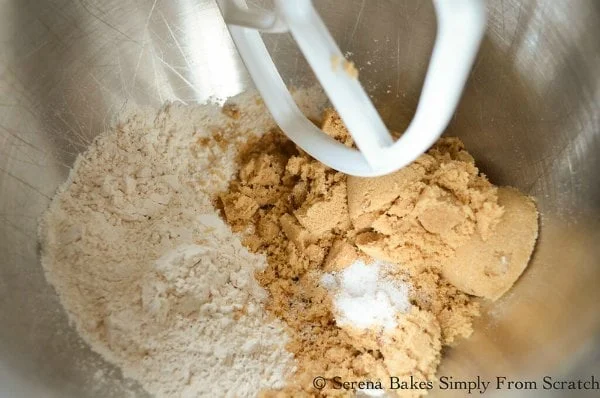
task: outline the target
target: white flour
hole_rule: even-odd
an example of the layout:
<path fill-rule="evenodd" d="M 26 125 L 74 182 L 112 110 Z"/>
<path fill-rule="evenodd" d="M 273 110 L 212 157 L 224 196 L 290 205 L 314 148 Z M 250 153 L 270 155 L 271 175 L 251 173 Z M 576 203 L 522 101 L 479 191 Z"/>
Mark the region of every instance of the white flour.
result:
<path fill-rule="evenodd" d="M 334 295 L 334 304 L 336 312 L 336 320 L 339 325 L 349 325 L 362 330 L 374 326 L 382 326 L 386 329 L 393 329 L 396 325 L 396 314 L 406 312 L 410 309 L 409 292 L 409 287 L 406 283 L 395 280 L 385 274 L 386 263 L 375 261 L 367 266 L 362 260 L 358 260 L 338 273 L 327 273 L 322 276 L 320 283 Z"/>
<path fill-rule="evenodd" d="M 268 318 L 262 306 L 265 293 L 255 281 L 252 273 L 266 264 L 264 256 L 249 253 L 234 234 L 219 219 L 211 203 L 211 195 L 225 189 L 234 172 L 236 143 L 242 142 L 251 134 L 261 134 L 274 125 L 261 102 L 254 95 L 247 94 L 235 99 L 242 111 L 239 120 L 224 116 L 217 105 L 188 106 L 167 104 L 159 113 L 135 113 L 114 129 L 100 136 L 77 160 L 67 182 L 59 190 L 41 224 L 42 261 L 48 280 L 55 288 L 70 318 L 83 338 L 99 353 L 122 368 L 124 375 L 139 381 L 148 391 L 159 396 L 255 396 L 260 389 L 281 387 L 294 366 L 293 357 L 285 350 L 286 338 L 281 322 Z M 301 108 L 314 118 L 323 98 L 315 91 L 297 92 Z"/>

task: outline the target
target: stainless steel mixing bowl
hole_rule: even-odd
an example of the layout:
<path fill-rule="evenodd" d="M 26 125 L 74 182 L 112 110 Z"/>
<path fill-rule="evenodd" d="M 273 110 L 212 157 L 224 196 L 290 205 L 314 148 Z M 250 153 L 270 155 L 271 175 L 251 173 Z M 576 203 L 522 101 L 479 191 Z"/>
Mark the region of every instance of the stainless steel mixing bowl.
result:
<path fill-rule="evenodd" d="M 120 396 L 130 389 L 142 394 L 82 343 L 69 324 L 53 289 L 46 283 L 38 259 L 37 220 L 66 176 L 77 153 L 108 125 L 116 113 L 128 103 L 157 106 L 167 100 L 192 102 L 237 94 L 251 85 L 214 2 L 201 0 L 1 0 L 0 5 L 0 307 L 0 395 L 14 397 Z M 599 376 L 600 325 L 600 187 L 598 175 L 600 171 L 600 2 L 593 0 L 489 0 L 489 27 L 464 97 L 447 133 L 461 137 L 494 183 L 513 185 L 537 198 L 541 215 L 541 234 L 532 263 L 515 288 L 498 303 L 487 306 L 472 338 L 449 350 L 439 373 L 447 375 L 538 379 L 545 374 L 561 377 Z M 431 2 L 411 0 L 315 1 L 334 37 L 360 68 L 360 77 L 391 128 L 402 130 L 414 111 L 435 32 L 435 21 Z M 286 81 L 297 86 L 311 83 L 313 78 L 289 37 L 275 34 L 265 39 Z"/>

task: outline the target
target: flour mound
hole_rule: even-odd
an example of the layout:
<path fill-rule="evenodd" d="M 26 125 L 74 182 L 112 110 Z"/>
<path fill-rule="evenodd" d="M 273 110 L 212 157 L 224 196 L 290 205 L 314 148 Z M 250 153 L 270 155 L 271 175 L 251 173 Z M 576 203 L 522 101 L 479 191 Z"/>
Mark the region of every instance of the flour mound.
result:
<path fill-rule="evenodd" d="M 254 272 L 266 266 L 264 255 L 250 254 L 229 228 L 220 221 L 212 205 L 212 195 L 226 188 L 236 168 L 235 157 L 238 147 L 254 134 L 274 127 L 273 122 L 261 101 L 255 95 L 248 93 L 234 99 L 241 112 L 225 112 L 216 104 L 189 106 L 168 103 L 158 112 L 133 112 L 114 128 L 99 136 L 85 152 L 78 156 L 67 182 L 61 187 L 40 224 L 42 262 L 48 281 L 54 286 L 69 317 L 84 340 L 98 353 L 121 368 L 125 376 L 137 380 L 147 390 L 157 396 L 254 396 L 262 389 L 281 388 L 295 367 L 292 355 L 284 349 L 288 339 L 281 321 L 270 318 L 262 307 L 266 292 L 254 280 Z M 297 95 L 304 112 L 314 115 L 315 94 L 300 90 Z"/>

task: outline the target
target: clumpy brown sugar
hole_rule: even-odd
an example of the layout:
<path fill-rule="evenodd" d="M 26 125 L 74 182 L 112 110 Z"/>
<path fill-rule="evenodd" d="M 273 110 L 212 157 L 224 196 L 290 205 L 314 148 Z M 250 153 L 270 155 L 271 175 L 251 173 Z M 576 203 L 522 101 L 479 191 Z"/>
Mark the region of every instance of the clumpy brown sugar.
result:
<path fill-rule="evenodd" d="M 359 72 L 354 63 L 354 62 L 348 60 L 341 56 L 333 55 L 330 59 L 331 67 L 334 72 L 341 66 L 342 71 L 352 79 L 358 79 Z"/>
<path fill-rule="evenodd" d="M 357 230 L 356 243 L 361 250 L 374 257 L 403 264 L 415 272 L 431 267 L 439 268 L 443 260 L 453 255 L 455 249 L 465 243 L 474 234 L 478 234 L 485 242 L 502 216 L 504 210 L 498 203 L 497 190 L 477 168 L 472 157 L 465 150 L 461 141 L 456 138 L 442 138 L 425 154 L 419 157 L 416 161 L 395 173 L 376 178 L 348 177 L 348 203 L 352 222 Z"/>
<path fill-rule="evenodd" d="M 504 208 L 504 215 L 498 224 L 494 234 L 485 241 L 475 233 L 470 240 L 456 250 L 455 255 L 451 257 L 443 264 L 442 273 L 449 281 L 462 290 L 471 294 L 485 297 L 495 300 L 501 297 L 515 282 L 527 266 L 538 235 L 537 210 L 532 199 L 521 194 L 518 190 L 508 187 L 500 187 L 498 191 L 499 204 Z"/>
<path fill-rule="evenodd" d="M 355 246 L 375 258 L 397 262 L 414 275 L 414 282 L 420 285 L 420 297 L 431 295 L 436 289 L 424 285 L 437 286 L 440 297 L 464 297 L 452 293 L 457 289 L 472 295 L 497 300 L 514 284 L 529 263 L 538 235 L 538 214 L 534 200 L 511 187 L 495 187 L 478 169 L 473 158 L 458 138 L 448 137 L 439 140 L 413 163 L 394 173 L 376 178 L 347 177 L 348 206 L 355 236 Z M 322 130 L 347 146 L 355 145 L 335 110 L 327 109 L 323 114 Z M 446 303 L 445 309 L 434 310 L 441 322 L 451 322 L 458 326 L 457 319 L 471 319 L 473 310 L 468 306 L 457 306 Z M 457 331 L 465 328 L 452 328 L 454 333 L 445 333 L 448 342 L 454 341 L 454 335 L 468 335 Z M 417 299 L 422 307 L 432 301 Z M 441 269 L 444 277 L 440 279 L 438 273 Z"/>
<path fill-rule="evenodd" d="M 288 347 L 298 360 L 298 370 L 284 391 L 265 393 L 286 396 L 339 394 L 339 390 L 315 390 L 311 382 L 316 375 L 331 379 L 337 375 L 344 380 L 389 380 L 389 376 L 406 377 L 412 375 L 425 380 L 433 380 L 441 355 L 441 349 L 472 333 L 472 321 L 479 311 L 478 302 L 466 293 L 495 298 L 513 284 L 526 264 L 535 240 L 526 226 L 520 234 L 532 243 L 522 250 L 510 250 L 512 262 L 497 279 L 490 279 L 490 267 L 474 268 L 479 277 L 471 280 L 461 277 L 479 258 L 472 253 L 481 246 L 505 244 L 517 213 L 507 208 L 509 221 L 504 221 L 503 194 L 481 174 L 459 140 L 455 138 L 443 138 L 412 164 L 391 175 L 375 178 L 350 177 L 331 169 L 307 155 L 276 129 L 249 141 L 239 154 L 239 173 L 227 191 L 218 197 L 226 220 L 234 230 L 243 234 L 246 247 L 267 256 L 268 267 L 256 275 L 258 282 L 270 293 L 267 309 L 288 325 L 292 340 Z M 341 271 L 359 258 L 384 260 L 396 264 L 391 274 L 411 286 L 410 296 L 412 307 L 407 313 L 398 314 L 397 326 L 393 331 L 363 330 L 336 324 L 331 296 L 319 280 L 324 273 Z M 353 142 L 336 112 L 327 110 L 321 126 L 325 133 L 348 146 L 353 146 Z M 528 214 L 528 226 L 533 217 L 529 206 L 521 211 Z M 491 249 L 483 253 L 484 260 L 498 252 Z M 459 269 L 461 255 L 471 262 Z M 403 396 L 412 396 L 416 392 L 402 391 Z"/>
<path fill-rule="evenodd" d="M 340 117 L 334 109 L 328 108 L 323 113 L 323 120 L 321 125 L 321 129 L 325 132 L 331 137 L 349 147 L 354 147 L 354 141 L 350 134 L 349 135 Z"/>
<path fill-rule="evenodd" d="M 352 61 L 345 60 L 343 63 L 343 69 L 345 73 L 349 76 L 354 79 L 357 79 L 359 74 L 358 70 L 355 65 Z"/>

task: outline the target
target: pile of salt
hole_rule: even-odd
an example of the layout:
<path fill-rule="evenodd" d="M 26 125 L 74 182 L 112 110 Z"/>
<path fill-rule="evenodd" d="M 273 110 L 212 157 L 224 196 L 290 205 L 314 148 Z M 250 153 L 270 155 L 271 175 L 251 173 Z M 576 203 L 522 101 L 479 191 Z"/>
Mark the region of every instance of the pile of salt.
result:
<path fill-rule="evenodd" d="M 334 303 L 336 311 L 336 320 L 339 326 L 347 325 L 360 329 L 364 329 L 375 326 L 381 326 L 387 329 L 393 329 L 396 325 L 396 314 L 407 312 L 411 306 L 408 295 L 409 287 L 406 283 L 396 280 L 387 275 L 383 272 L 386 266 L 392 265 L 377 261 L 370 264 L 358 260 L 339 273 L 330 273 L 322 275 L 321 284 L 334 295 Z"/>

